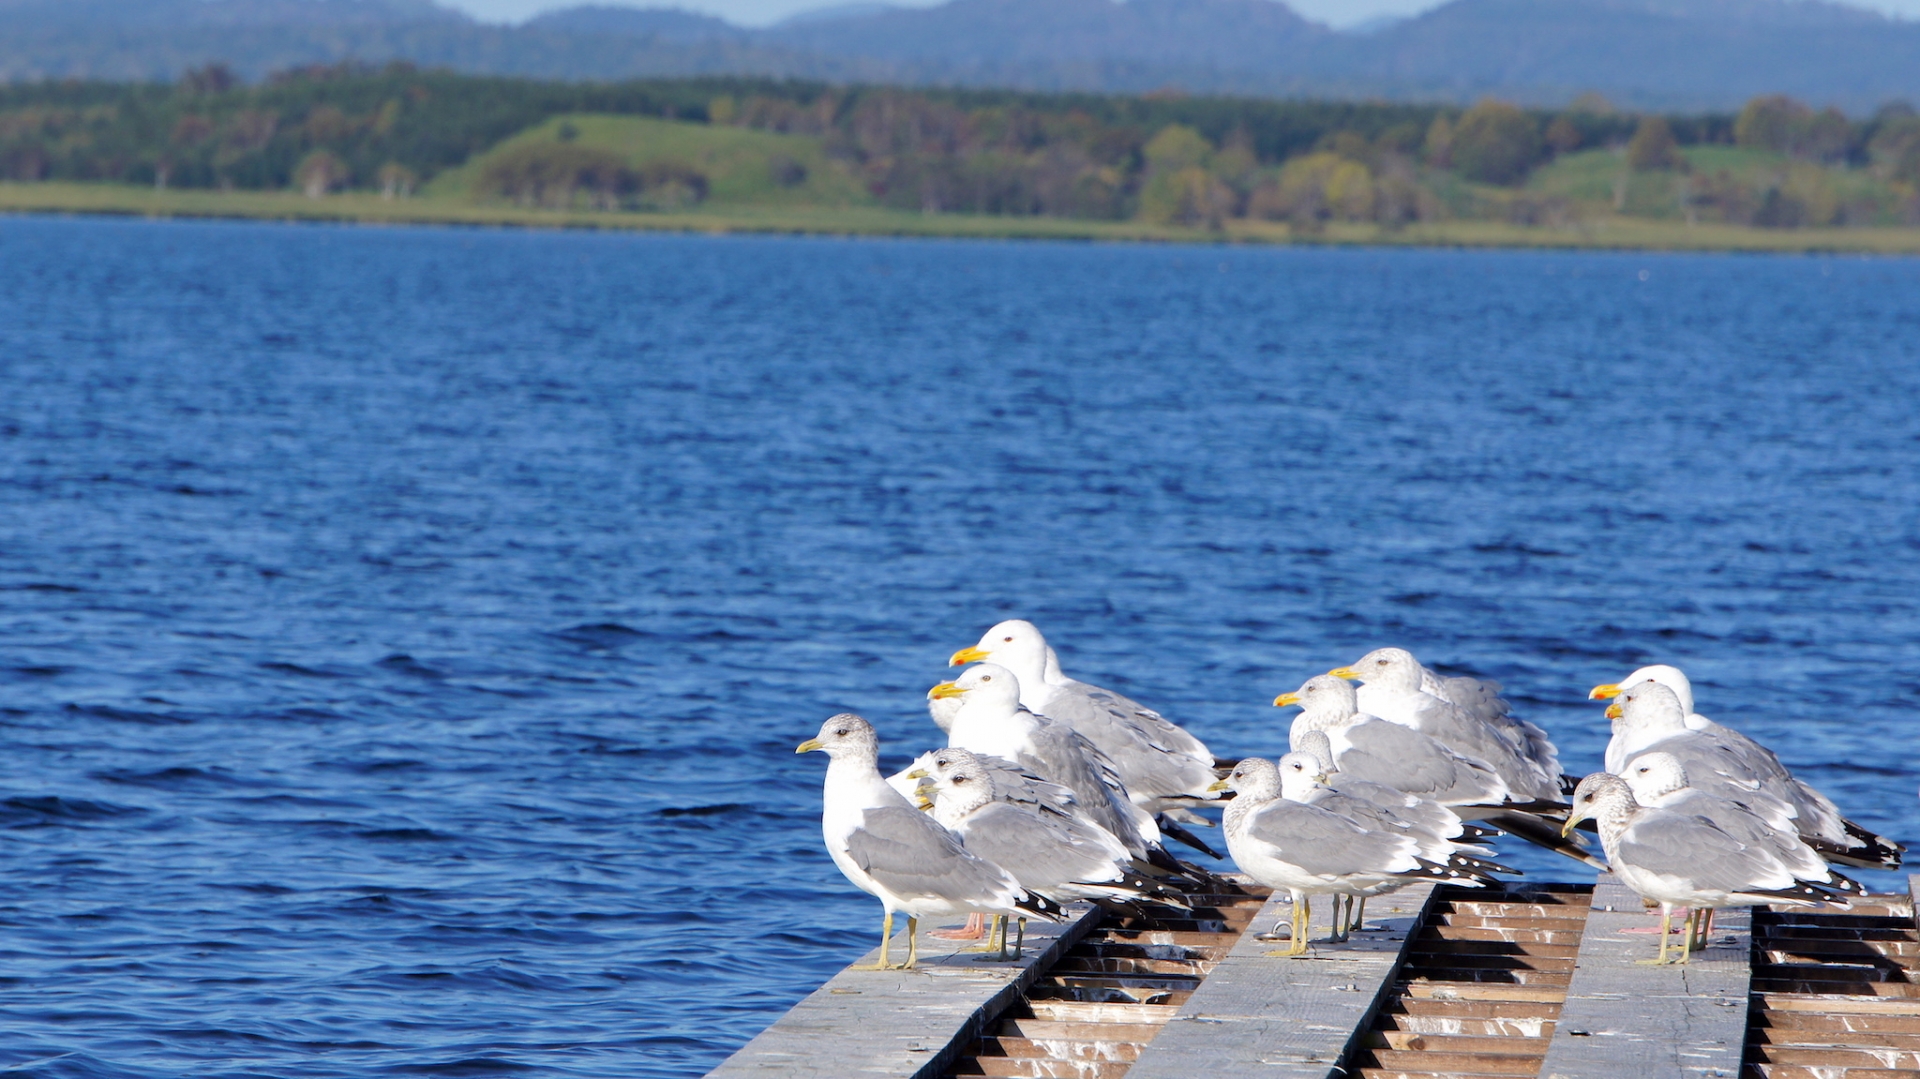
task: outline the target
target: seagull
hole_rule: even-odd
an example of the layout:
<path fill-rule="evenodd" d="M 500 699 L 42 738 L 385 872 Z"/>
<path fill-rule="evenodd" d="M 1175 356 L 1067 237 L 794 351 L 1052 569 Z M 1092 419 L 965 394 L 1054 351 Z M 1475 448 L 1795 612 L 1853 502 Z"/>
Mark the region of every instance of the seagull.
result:
<path fill-rule="evenodd" d="M 1020 917 L 1031 915 L 1058 922 L 1060 905 L 1024 889 L 1005 869 L 968 852 L 958 836 L 907 802 L 881 775 L 878 768 L 879 741 L 871 725 L 860 716 L 844 712 L 827 719 L 816 736 L 798 745 L 797 754 L 821 750 L 831 757 L 824 784 L 822 828 L 828 852 L 850 883 L 882 900 L 885 913 L 879 959 L 870 970 L 911 969 L 917 962 L 918 919 L 922 917 L 982 913 Z M 909 951 L 905 963 L 895 969 L 888 954 L 895 913 L 908 914 Z"/>
<path fill-rule="evenodd" d="M 1737 840 L 1769 851 L 1799 880 L 1827 887 L 1849 897 L 1867 894 L 1862 884 L 1833 871 L 1822 858 L 1790 829 L 1777 828 L 1737 800 L 1692 788 L 1680 759 L 1669 753 L 1655 750 L 1632 759 L 1622 774 L 1639 805 L 1704 816 Z M 1714 909 L 1708 907 L 1698 935 L 1702 943 L 1710 934 Z"/>
<path fill-rule="evenodd" d="M 941 683 L 929 690 L 929 698 L 964 698 L 949 731 L 949 746 L 1000 757 L 1072 791 L 1085 818 L 1119 837 L 1133 856 L 1174 871 L 1183 869 L 1159 846 L 1159 833 L 1151 815 L 1132 802 L 1108 759 L 1092 743 L 1065 724 L 1031 712 L 1020 704 L 1018 679 L 998 664 L 980 663 L 962 672 L 954 681 Z"/>
<path fill-rule="evenodd" d="M 1260 757 L 1241 760 L 1218 786 L 1236 793 L 1226 810 L 1224 826 L 1232 856 L 1241 870 L 1265 886 L 1288 889 L 1293 899 L 1291 945 L 1285 956 L 1305 954 L 1311 917 L 1310 895 L 1354 894 L 1392 882 L 1431 879 L 1478 887 L 1487 879 L 1469 871 L 1452 869 L 1417 856 L 1418 843 L 1410 837 L 1373 831 L 1329 811 L 1283 798 L 1280 773 L 1275 763 Z"/>
<path fill-rule="evenodd" d="M 1282 798 L 1331 812 L 1374 832 L 1404 835 L 1416 841 L 1418 855 L 1433 863 L 1484 874 L 1499 872 L 1518 874 L 1517 870 L 1476 856 L 1492 852 L 1455 843 L 1382 805 L 1338 791 L 1327 784 L 1328 776 L 1311 753 L 1289 752 L 1277 760 Z M 1399 889 L 1406 882 L 1395 880 L 1347 894 L 1348 915 L 1344 929 L 1340 924 L 1339 898 L 1336 894 L 1335 924 L 1336 940 L 1363 924 L 1365 899 Z"/>
<path fill-rule="evenodd" d="M 1200 740 L 1162 715 L 1116 692 L 1070 678 L 1061 671 L 1057 655 L 1038 628 L 1026 620 L 1001 621 L 984 633 L 977 644 L 954 653 L 948 662 L 954 666 L 989 660 L 1011 671 L 1021 686 L 1020 703 L 1031 711 L 1069 725 L 1101 749 L 1113 763 L 1134 802 L 1155 815 L 1215 797 L 1208 790 L 1215 781 L 1214 756 Z"/>
<path fill-rule="evenodd" d="M 1605 711 L 1615 730 L 1606 752 L 1607 770 L 1618 774 L 1632 758 L 1656 748 L 1674 755 L 1682 763 L 1693 787 L 1740 801 L 1779 827 L 1792 827 L 1822 858 L 1835 863 L 1866 868 L 1897 869 L 1905 846 L 1847 819 L 1830 799 L 1791 773 L 1770 750 L 1740 732 L 1702 717 L 1690 716 L 1691 692 L 1684 676 L 1674 669 L 1645 668 L 1661 675 L 1628 683 L 1624 690 L 1610 685 L 1596 686 L 1591 695 L 1615 698 Z"/>
<path fill-rule="evenodd" d="M 1607 773 L 1593 773 L 1579 782 L 1564 830 L 1570 832 L 1583 819 L 1594 818 L 1614 874 L 1644 899 L 1659 903 L 1662 913 L 1660 957 L 1640 962 L 1664 966 L 1668 961 L 1668 936 L 1675 904 L 1689 907 L 1680 963 L 1687 963 L 1697 934 L 1701 936 L 1705 909 L 1748 904 L 1814 906 L 1827 901 L 1843 906 L 1847 901 L 1828 887 L 1801 881 L 1767 848 L 1742 842 L 1705 816 L 1678 810 L 1641 806 L 1624 778 Z"/>
<path fill-rule="evenodd" d="M 1474 841 L 1497 833 L 1492 830 L 1468 825 L 1451 809 L 1435 801 L 1402 791 L 1389 785 L 1355 777 L 1338 769 L 1327 733 L 1319 728 L 1299 732 L 1290 738 L 1290 750 L 1311 756 L 1322 774 L 1322 782 L 1335 791 L 1371 802 L 1448 840 Z"/>
<path fill-rule="evenodd" d="M 1275 697 L 1274 706 L 1299 705 L 1304 710 L 1293 722 L 1289 743 L 1298 743 L 1315 729 L 1326 733 L 1334 763 L 1343 776 L 1378 783 L 1446 806 L 1463 818 L 1480 819 L 1497 828 L 1596 867 L 1603 864 L 1587 850 L 1582 837 L 1566 837 L 1539 815 L 1562 808 L 1556 780 L 1549 798 L 1535 798 L 1514 790 L 1500 771 L 1483 760 L 1430 734 L 1357 711 L 1357 692 L 1343 677 L 1329 674 L 1312 677 L 1296 691 Z"/>
<path fill-rule="evenodd" d="M 949 749 L 941 755 L 926 789 L 935 819 L 961 837 L 969 851 L 1008 870 L 1027 890 L 1061 902 L 1083 900 L 1125 903 L 1133 901 L 1171 898 L 1184 907 L 1178 895 L 1137 870 L 1127 849 L 1111 834 L 1068 815 L 1002 800 L 997 795 L 992 772 L 965 750 Z"/>
<path fill-rule="evenodd" d="M 1540 728 L 1511 719 L 1501 701 L 1496 708 L 1485 703 L 1484 692 L 1472 711 L 1423 687 L 1449 692 L 1453 680 L 1441 680 L 1402 648 L 1382 648 L 1368 653 L 1353 664 L 1328 672 L 1336 677 L 1363 682 L 1356 705 L 1368 714 L 1421 731 L 1462 754 L 1484 761 L 1498 772 L 1516 799 L 1558 800 L 1563 796 L 1557 751 Z"/>
<path fill-rule="evenodd" d="M 1004 758 L 988 755 L 975 755 L 963 748 L 948 747 L 925 753 L 905 770 L 887 778 L 889 784 L 911 800 L 919 799 L 923 787 L 931 783 L 932 778 L 963 759 L 977 763 L 989 772 L 997 799 L 1038 811 L 1050 812 L 1073 819 L 1077 826 L 1107 837 L 1124 851 L 1125 845 L 1079 810 L 1079 801 L 1069 788 L 1050 782 Z M 951 940 L 976 940 L 986 935 L 987 928 L 984 915 L 970 915 L 963 928 L 932 930 L 930 936 Z M 1181 879 L 1166 870 L 1143 862 L 1135 862 L 1136 869 L 1148 875 L 1171 882 Z M 958 704 L 964 698 L 954 697 L 946 700 Z"/>

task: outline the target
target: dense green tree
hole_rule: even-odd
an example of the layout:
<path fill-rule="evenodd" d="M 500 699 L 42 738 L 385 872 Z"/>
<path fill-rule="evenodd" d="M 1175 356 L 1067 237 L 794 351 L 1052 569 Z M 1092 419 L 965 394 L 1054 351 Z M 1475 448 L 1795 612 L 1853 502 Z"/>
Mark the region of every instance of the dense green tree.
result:
<path fill-rule="evenodd" d="M 1467 179 L 1498 185 L 1511 185 L 1522 181 L 1541 156 L 1542 146 L 1538 125 L 1534 118 L 1511 104 L 1489 99 L 1475 105 L 1461 116 L 1451 139 L 1451 158 L 1453 166 Z"/>

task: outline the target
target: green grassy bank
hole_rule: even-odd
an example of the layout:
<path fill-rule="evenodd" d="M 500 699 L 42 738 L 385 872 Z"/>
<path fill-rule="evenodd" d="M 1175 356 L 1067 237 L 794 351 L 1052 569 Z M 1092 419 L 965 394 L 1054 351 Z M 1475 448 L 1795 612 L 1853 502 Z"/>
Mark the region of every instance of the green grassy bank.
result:
<path fill-rule="evenodd" d="M 1417 223 L 1394 229 L 1367 223 L 1331 223 L 1313 232 L 1298 232 L 1285 223 L 1234 219 L 1215 230 L 1143 223 L 963 214 L 925 214 L 861 205 L 828 206 L 707 203 L 692 209 L 644 212 L 539 209 L 433 193 L 389 200 L 372 193 L 351 192 L 312 198 L 293 192 L 164 190 L 126 185 L 42 182 L 0 184 L 0 212 L 359 223 L 373 225 L 434 224 L 478 226 L 700 232 L 1195 243 L 1271 243 L 1593 249 L 1920 254 L 1920 228 L 1771 229 L 1618 216 L 1598 217 L 1558 227 L 1461 220 Z"/>

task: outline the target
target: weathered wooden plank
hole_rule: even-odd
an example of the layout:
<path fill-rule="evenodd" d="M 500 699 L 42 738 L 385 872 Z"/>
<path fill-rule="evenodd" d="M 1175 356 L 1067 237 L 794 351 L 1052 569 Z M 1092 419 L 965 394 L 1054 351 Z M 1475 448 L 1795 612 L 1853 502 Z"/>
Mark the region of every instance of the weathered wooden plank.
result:
<path fill-rule="evenodd" d="M 1709 948 L 1694 953 L 1690 964 L 1659 967 L 1638 965 L 1657 956 L 1658 934 L 1623 935 L 1622 930 L 1658 928 L 1659 920 L 1649 917 L 1639 897 L 1610 874 L 1602 874 L 1597 883 L 1576 966 L 1540 1075 L 1545 1079 L 1697 1079 L 1738 1075 L 1746 1026 L 1750 977 L 1751 909 L 1731 908 L 1718 912 Z"/>
<path fill-rule="evenodd" d="M 994 1017 L 1011 1005 L 1039 975 L 1092 929 L 1102 914 L 1082 903 L 1073 909 L 1075 917 L 1062 924 L 1029 922 L 1024 957 L 1018 962 L 982 962 L 976 944 L 944 941 L 926 936 L 937 925 L 921 924 L 919 967 L 911 971 L 841 971 L 707 1075 L 709 1079 L 763 1079 L 818 1076 L 881 1076 L 899 1079 L 930 1079 L 949 1066 Z M 894 940 L 892 959 L 904 960 L 903 933 Z M 877 948 L 856 965 L 872 964 L 878 958 Z"/>
<path fill-rule="evenodd" d="M 1356 1045 L 1393 982 L 1420 919 L 1432 903 L 1435 886 L 1422 883 L 1370 902 L 1368 925 L 1382 927 L 1353 935 L 1349 943 L 1333 944 L 1323 938 L 1332 903 L 1316 911 L 1317 929 L 1311 951 L 1301 959 L 1268 956 L 1288 945 L 1256 939 L 1290 911 L 1281 894 L 1270 899 L 1247 932 L 1139 1056 L 1128 1079 L 1239 1079 L 1318 1079 L 1341 1074 L 1340 1063 L 1351 1045 Z"/>

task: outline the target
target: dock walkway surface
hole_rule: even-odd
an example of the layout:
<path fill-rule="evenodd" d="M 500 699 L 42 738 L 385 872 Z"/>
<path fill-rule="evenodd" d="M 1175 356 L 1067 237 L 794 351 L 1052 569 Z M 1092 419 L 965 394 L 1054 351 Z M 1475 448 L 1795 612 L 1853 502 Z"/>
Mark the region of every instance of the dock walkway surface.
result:
<path fill-rule="evenodd" d="M 1740 908 L 1720 911 L 1709 946 L 1685 966 L 1643 966 L 1658 950 L 1657 920 L 1618 880 L 1603 874 L 1595 886 L 1515 883 L 1494 890 L 1420 884 L 1372 901 L 1365 929 L 1341 944 L 1328 941 L 1323 908 L 1306 957 L 1284 958 L 1285 943 L 1260 936 L 1289 913 L 1285 898 L 1248 884 L 1237 893 L 1193 896 L 1194 910 L 1150 922 L 1079 907 L 1065 924 L 1030 924 L 1026 955 L 1018 963 L 984 959 L 966 946 L 923 936 L 918 971 L 842 971 L 708 1075 L 710 1079 L 786 1076 L 867 1076 L 927 1079 L 967 1076 L 1118 1078 L 1424 1079 L 1532 1076 L 1541 1079 L 1882 1079 L 1920 1075 L 1920 925 L 1913 894 L 1864 897 L 1851 910 Z"/>

